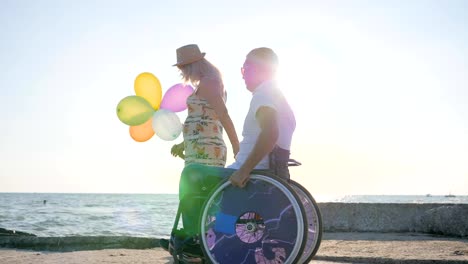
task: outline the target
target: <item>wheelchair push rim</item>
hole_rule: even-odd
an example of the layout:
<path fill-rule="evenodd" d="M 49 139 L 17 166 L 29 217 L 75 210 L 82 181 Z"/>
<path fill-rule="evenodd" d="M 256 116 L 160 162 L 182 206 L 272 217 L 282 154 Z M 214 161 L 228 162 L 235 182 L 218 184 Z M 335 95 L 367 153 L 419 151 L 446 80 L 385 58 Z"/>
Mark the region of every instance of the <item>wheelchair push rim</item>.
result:
<path fill-rule="evenodd" d="M 307 227 L 305 231 L 307 232 L 307 241 L 301 258 L 299 263 L 309 263 L 315 255 L 319 249 L 322 237 L 322 230 L 323 228 L 320 210 L 315 200 L 309 192 L 301 185 L 297 181 L 290 180 L 290 186 L 295 190 L 301 201 L 304 207 L 307 219 Z"/>
<path fill-rule="evenodd" d="M 207 260 L 214 263 L 298 263 L 306 243 L 306 229 L 307 224 L 305 211 L 299 197 L 288 183 L 276 177 L 253 174 L 247 186 L 243 188 L 233 187 L 228 180 L 221 183 L 214 189 L 203 207 L 200 223 L 202 248 Z"/>

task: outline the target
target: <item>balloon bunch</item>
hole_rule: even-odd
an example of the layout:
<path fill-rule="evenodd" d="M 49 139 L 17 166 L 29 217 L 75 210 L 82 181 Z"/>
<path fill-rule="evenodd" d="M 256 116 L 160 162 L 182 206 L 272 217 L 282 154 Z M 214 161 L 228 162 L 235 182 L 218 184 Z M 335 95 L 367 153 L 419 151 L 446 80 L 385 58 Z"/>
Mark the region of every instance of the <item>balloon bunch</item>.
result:
<path fill-rule="evenodd" d="M 193 92 L 193 87 L 181 83 L 172 85 L 162 98 L 162 91 L 160 82 L 157 77 L 150 73 L 146 72 L 138 75 L 135 80 L 134 85 L 135 95 L 125 97 L 117 104 L 117 116 L 123 123 L 130 126 L 129 131 L 132 138 L 138 142 L 144 142 L 150 139 L 155 134 L 162 139 L 168 141 L 176 139 L 180 134 L 182 130 L 182 125 L 179 118 L 175 113 L 187 109 L 186 100 Z"/>

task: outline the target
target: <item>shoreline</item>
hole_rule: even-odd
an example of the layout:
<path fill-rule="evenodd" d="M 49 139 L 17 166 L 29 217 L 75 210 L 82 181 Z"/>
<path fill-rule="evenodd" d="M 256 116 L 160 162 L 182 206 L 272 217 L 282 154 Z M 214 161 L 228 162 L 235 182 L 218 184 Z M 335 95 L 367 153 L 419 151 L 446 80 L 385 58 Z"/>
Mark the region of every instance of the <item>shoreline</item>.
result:
<path fill-rule="evenodd" d="M 458 237 L 468 237 L 468 221 L 465 220 L 468 216 L 468 204 L 446 203 L 426 203 L 422 204 L 408 203 L 318 203 L 322 216 L 324 232 L 378 232 L 382 233 L 395 232 L 405 233 L 410 232 L 433 234 Z M 165 224 L 148 222 L 147 225 L 159 224 L 158 233 L 141 232 L 139 233 L 148 235 L 144 237 L 156 237 L 167 238 L 170 233 L 170 229 L 172 225 L 173 216 L 168 216 L 172 219 L 164 218 Z M 96 229 L 96 221 L 90 221 L 90 230 L 84 230 L 83 235 L 90 236 L 108 236 L 117 230 L 111 230 L 105 234 Z M 51 228 L 53 232 L 50 233 L 59 235 L 48 235 L 45 231 L 38 235 L 42 237 L 56 236 L 67 237 L 67 234 L 63 234 L 52 227 L 44 226 L 44 230 Z M 0 228 L 0 237 L 13 231 Z M 133 237 L 132 233 L 124 234 L 127 232 L 115 232 L 119 236 L 124 236 Z M 33 232 L 29 235 L 36 236 L 33 229 L 29 230 L 17 230 L 18 235 L 21 231 Z M 23 222 L 23 226 L 28 224 Z"/>
<path fill-rule="evenodd" d="M 312 263 L 445 263 L 468 263 L 468 204 L 418 204 L 318 203 L 322 213 L 324 234 L 320 248 Z M 0 234 L 0 263 L 129 263 L 172 263 L 172 257 L 159 247 L 159 238 L 151 237 L 107 236 L 85 236 L 39 237 L 32 234 L 24 235 L 17 232 Z"/>

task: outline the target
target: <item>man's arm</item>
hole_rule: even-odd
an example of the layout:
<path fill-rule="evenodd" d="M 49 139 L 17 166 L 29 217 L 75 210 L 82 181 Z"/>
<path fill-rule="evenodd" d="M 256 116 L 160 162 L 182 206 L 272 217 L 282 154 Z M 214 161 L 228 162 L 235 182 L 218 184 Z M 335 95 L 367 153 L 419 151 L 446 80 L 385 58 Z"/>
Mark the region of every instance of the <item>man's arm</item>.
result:
<path fill-rule="evenodd" d="M 235 186 L 244 187 L 248 181 L 250 177 L 250 173 L 261 160 L 267 155 L 271 152 L 276 144 L 279 134 L 277 116 L 276 110 L 270 107 L 262 106 L 257 110 L 256 114 L 256 118 L 261 130 L 256 142 L 252 151 L 249 155 L 246 161 L 242 165 L 239 170 L 232 174 L 230 178 L 231 183 Z"/>

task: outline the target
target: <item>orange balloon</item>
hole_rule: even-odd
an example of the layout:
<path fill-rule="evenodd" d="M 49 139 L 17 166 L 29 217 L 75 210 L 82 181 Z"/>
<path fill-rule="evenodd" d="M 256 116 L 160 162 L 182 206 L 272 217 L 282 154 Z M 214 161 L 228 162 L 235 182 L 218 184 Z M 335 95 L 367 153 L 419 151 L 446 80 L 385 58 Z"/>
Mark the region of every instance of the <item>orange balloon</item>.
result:
<path fill-rule="evenodd" d="M 140 142 L 144 142 L 150 139 L 155 133 L 153 130 L 152 125 L 152 118 L 150 118 L 150 119 L 141 125 L 135 126 L 130 126 L 129 130 L 130 134 L 130 135 L 135 141 Z"/>

